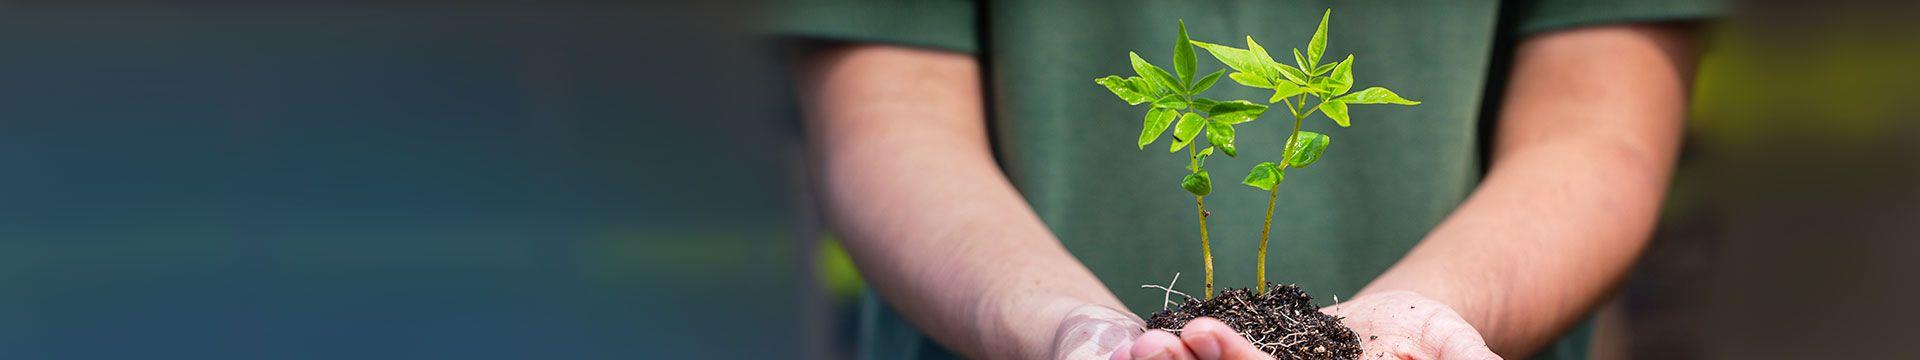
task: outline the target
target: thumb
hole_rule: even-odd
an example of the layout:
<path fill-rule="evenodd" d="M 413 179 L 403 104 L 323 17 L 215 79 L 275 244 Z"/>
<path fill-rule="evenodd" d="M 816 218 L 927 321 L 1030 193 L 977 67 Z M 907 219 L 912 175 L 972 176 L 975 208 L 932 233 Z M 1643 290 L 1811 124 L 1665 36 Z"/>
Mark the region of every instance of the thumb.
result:
<path fill-rule="evenodd" d="M 1181 338 L 1188 348 L 1201 360 L 1254 360 L 1273 359 L 1269 355 L 1261 351 L 1226 324 L 1211 318 L 1201 317 L 1188 322 L 1181 332 Z"/>

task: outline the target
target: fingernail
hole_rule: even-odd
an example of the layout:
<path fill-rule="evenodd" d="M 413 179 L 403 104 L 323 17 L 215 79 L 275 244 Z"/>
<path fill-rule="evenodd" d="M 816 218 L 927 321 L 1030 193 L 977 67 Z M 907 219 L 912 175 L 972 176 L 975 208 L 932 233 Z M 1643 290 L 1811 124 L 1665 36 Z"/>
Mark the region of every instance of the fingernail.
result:
<path fill-rule="evenodd" d="M 1198 331 L 1193 336 L 1201 337 L 1200 341 L 1195 341 L 1187 342 L 1191 351 L 1197 356 L 1204 358 L 1216 358 L 1223 355 L 1220 336 L 1216 331 L 1205 330 Z"/>
<path fill-rule="evenodd" d="M 1148 355 L 1140 357 L 1136 357 L 1136 359 L 1147 360 L 1165 360 L 1172 359 L 1171 354 L 1165 348 L 1161 348 L 1154 351 L 1154 352 Z"/>

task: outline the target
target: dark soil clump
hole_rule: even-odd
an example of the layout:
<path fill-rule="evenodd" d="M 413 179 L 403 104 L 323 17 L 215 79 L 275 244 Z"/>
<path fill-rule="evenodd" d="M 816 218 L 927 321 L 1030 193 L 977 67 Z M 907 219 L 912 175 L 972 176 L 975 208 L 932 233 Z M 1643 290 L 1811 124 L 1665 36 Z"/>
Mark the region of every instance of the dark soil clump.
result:
<path fill-rule="evenodd" d="M 1220 320 L 1247 337 L 1257 347 L 1281 360 L 1296 359 L 1357 359 L 1361 354 L 1359 339 L 1353 331 L 1340 323 L 1340 318 L 1320 312 L 1318 307 L 1312 304 L 1311 298 L 1296 285 L 1278 286 L 1268 283 L 1268 293 L 1255 295 L 1250 289 L 1229 288 L 1211 300 L 1187 299 L 1177 308 L 1158 311 L 1147 320 L 1147 328 L 1176 332 L 1191 320 L 1198 317 L 1210 317 Z"/>

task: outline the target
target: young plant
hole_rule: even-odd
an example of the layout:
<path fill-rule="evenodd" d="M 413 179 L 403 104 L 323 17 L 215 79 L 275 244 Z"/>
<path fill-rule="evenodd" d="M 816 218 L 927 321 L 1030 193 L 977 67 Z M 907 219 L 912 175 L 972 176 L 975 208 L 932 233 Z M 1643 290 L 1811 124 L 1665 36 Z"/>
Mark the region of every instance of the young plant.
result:
<path fill-rule="evenodd" d="M 1189 37 L 1183 22 L 1179 22 L 1173 63 L 1175 71 L 1171 73 L 1144 60 L 1137 53 L 1129 52 L 1131 64 L 1136 76 L 1122 78 L 1116 74 L 1094 80 L 1131 105 L 1150 104 L 1136 144 L 1141 149 L 1154 142 L 1171 127 L 1173 139 L 1168 152 L 1188 151 L 1188 173 L 1181 181 L 1181 187 L 1195 197 L 1205 269 L 1205 295 L 1207 299 L 1213 298 L 1213 265 L 1206 221 L 1210 214 L 1206 209 L 1204 199 L 1212 190 L 1211 178 L 1205 167 L 1206 159 L 1214 154 L 1216 148 L 1230 157 L 1238 157 L 1234 143 L 1235 125 L 1252 121 L 1265 111 L 1269 106 L 1243 100 L 1221 101 L 1198 96 L 1211 87 L 1225 72 L 1225 68 L 1195 79 L 1196 65 L 1194 44 Z M 1204 134 L 1209 146 L 1198 150 L 1195 140 Z"/>
<path fill-rule="evenodd" d="M 1344 128 L 1350 125 L 1348 105 L 1377 104 L 1416 105 L 1421 102 L 1405 99 L 1384 87 L 1372 87 L 1348 93 L 1354 83 L 1352 72 L 1354 57 L 1349 54 L 1344 60 L 1333 63 L 1321 63 L 1327 42 L 1327 26 L 1331 11 L 1324 13 L 1316 31 L 1309 41 L 1305 55 L 1296 47 L 1292 52 L 1296 66 L 1278 63 L 1250 36 L 1246 38 L 1247 49 L 1201 42 L 1193 42 L 1235 71 L 1228 77 L 1241 85 L 1274 91 L 1268 103 L 1282 103 L 1294 117 L 1291 131 L 1283 147 L 1280 161 L 1258 163 L 1243 180 L 1243 184 L 1268 191 L 1269 199 L 1258 252 L 1256 282 L 1257 292 L 1266 292 L 1266 256 L 1278 186 L 1284 179 L 1287 168 L 1304 168 L 1316 162 L 1331 140 L 1326 134 L 1301 130 L 1302 121 L 1317 112 Z M 1308 105 L 1308 99 L 1317 100 L 1312 106 Z"/>

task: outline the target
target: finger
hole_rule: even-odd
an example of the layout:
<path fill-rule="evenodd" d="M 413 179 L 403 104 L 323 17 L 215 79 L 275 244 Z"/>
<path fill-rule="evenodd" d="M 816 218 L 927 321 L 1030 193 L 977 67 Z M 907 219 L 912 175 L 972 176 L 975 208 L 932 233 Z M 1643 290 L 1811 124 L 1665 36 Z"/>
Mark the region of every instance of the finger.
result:
<path fill-rule="evenodd" d="M 1186 345 L 1200 360 L 1249 360 L 1272 359 L 1268 355 L 1257 348 L 1226 324 L 1211 318 L 1201 317 L 1188 322 L 1182 330 L 1181 339 Z"/>
<path fill-rule="evenodd" d="M 1178 337 L 1168 332 L 1161 330 L 1150 330 L 1145 333 L 1135 340 L 1129 350 L 1115 353 L 1112 359 L 1131 360 L 1192 360 L 1196 358 Z"/>
<path fill-rule="evenodd" d="M 1480 336 L 1469 329 L 1465 332 L 1458 332 L 1448 338 L 1441 349 L 1445 349 L 1439 358 L 1445 360 L 1500 360 L 1500 356 L 1490 350 Z"/>
<path fill-rule="evenodd" d="M 1473 346 L 1462 346 L 1454 347 L 1447 353 L 1441 356 L 1441 360 L 1501 360 L 1502 358 L 1487 347 L 1483 345 L 1477 345 Z"/>

